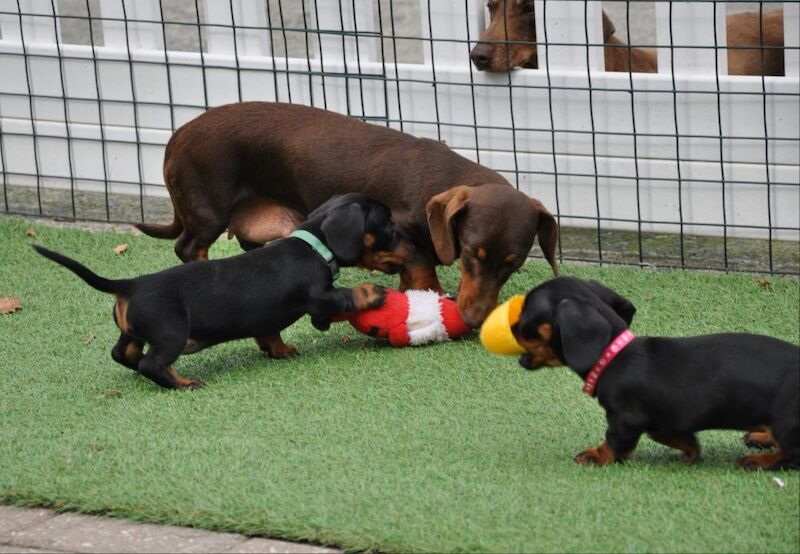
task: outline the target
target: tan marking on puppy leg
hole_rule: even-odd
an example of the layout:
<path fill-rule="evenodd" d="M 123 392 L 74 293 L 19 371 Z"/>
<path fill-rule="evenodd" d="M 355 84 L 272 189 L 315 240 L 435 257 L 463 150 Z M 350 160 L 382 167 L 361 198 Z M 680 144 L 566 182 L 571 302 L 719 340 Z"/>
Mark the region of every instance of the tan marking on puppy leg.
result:
<path fill-rule="evenodd" d="M 596 447 L 588 449 L 575 456 L 575 461 L 580 464 L 601 466 L 610 464 L 627 457 L 633 452 L 633 449 L 618 456 L 605 441 Z"/>
<path fill-rule="evenodd" d="M 283 359 L 293 357 L 298 355 L 296 348 L 285 343 L 279 334 L 261 337 L 254 337 L 254 339 L 261 350 L 267 353 L 270 358 L 279 359 Z"/>
<path fill-rule="evenodd" d="M 201 380 L 193 378 L 188 378 L 183 376 L 176 372 L 172 366 L 167 366 L 167 372 L 172 376 L 182 389 L 191 388 L 200 388 L 204 386 L 204 384 Z"/>
<path fill-rule="evenodd" d="M 699 458 L 700 450 L 699 444 L 694 436 L 686 437 L 682 436 L 657 433 L 648 433 L 651 439 L 659 443 L 683 451 L 683 460 L 688 463 L 693 462 Z"/>
<path fill-rule="evenodd" d="M 744 469 L 756 470 L 754 469 L 779 469 L 782 462 L 790 457 L 780 450 L 779 451 L 770 453 L 746 455 L 737 459 L 737 464 Z"/>
<path fill-rule="evenodd" d="M 128 342 L 123 353 L 126 360 L 133 364 L 137 365 L 143 356 L 143 345 L 136 341 Z"/>
<path fill-rule="evenodd" d="M 127 320 L 128 302 L 128 298 L 123 296 L 117 296 L 115 307 L 115 317 L 117 326 L 125 333 L 130 334 L 130 326 Z"/>
<path fill-rule="evenodd" d="M 761 430 L 748 432 L 744 435 L 743 440 L 746 445 L 751 448 L 768 449 L 777 446 L 777 443 L 769 427 L 763 427 Z"/>

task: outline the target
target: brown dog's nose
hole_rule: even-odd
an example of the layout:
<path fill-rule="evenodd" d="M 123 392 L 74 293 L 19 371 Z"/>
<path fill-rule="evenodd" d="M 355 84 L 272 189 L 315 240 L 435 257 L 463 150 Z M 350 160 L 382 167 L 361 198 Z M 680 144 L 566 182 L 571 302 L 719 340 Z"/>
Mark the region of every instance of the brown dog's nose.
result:
<path fill-rule="evenodd" d="M 479 328 L 496 304 L 490 304 L 487 306 L 478 306 L 472 305 L 462 310 L 459 306 L 459 312 L 464 322 L 470 327 L 474 329 Z"/>
<path fill-rule="evenodd" d="M 489 65 L 491 56 L 491 50 L 489 45 L 478 43 L 473 49 L 470 54 L 470 58 L 478 70 L 484 70 Z"/>

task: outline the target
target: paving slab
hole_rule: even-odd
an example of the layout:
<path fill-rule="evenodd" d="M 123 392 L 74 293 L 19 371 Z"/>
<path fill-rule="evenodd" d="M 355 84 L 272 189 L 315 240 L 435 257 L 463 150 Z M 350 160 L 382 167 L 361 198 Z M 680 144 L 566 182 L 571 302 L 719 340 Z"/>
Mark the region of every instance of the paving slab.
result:
<path fill-rule="evenodd" d="M 54 513 L 50 510 L 39 508 L 18 508 L 10 506 L 0 506 L 0 543 L 4 542 L 3 537 L 7 534 L 15 531 L 19 531 L 38 524 L 46 520 L 54 517 Z"/>
<path fill-rule="evenodd" d="M 21 547 L 12 545 L 6 545 L 0 544 L 0 554 L 61 554 L 59 551 L 34 548 Z"/>
<path fill-rule="evenodd" d="M 276 540 L 257 538 L 252 538 L 235 546 L 226 552 L 233 554 L 273 554 L 277 553 L 296 554 L 306 553 L 321 554 L 332 554 L 339 553 L 339 550 L 305 544 L 294 543 Z"/>
<path fill-rule="evenodd" d="M 0 554 L 19 553 L 75 552 L 79 554 L 108 553 L 156 553 L 165 552 L 188 553 L 224 552 L 228 553 L 296 553 L 329 554 L 338 553 L 335 549 L 262 538 L 249 538 L 239 534 L 214 532 L 177 526 L 134 523 L 124 519 L 68 513 L 58 514 L 46 509 L 28 509 L 0 506 Z"/>
<path fill-rule="evenodd" d="M 170 552 L 181 553 L 206 552 L 219 552 L 228 550 L 246 539 L 240 535 L 224 533 L 217 533 L 189 528 L 135 523 L 120 519 L 75 514 L 61 514 L 28 528 L 10 533 L 12 540 L 7 542 L 16 546 L 47 548 L 64 551 L 87 553 L 101 553 L 106 552 L 129 553 L 139 552 L 150 553 Z"/>

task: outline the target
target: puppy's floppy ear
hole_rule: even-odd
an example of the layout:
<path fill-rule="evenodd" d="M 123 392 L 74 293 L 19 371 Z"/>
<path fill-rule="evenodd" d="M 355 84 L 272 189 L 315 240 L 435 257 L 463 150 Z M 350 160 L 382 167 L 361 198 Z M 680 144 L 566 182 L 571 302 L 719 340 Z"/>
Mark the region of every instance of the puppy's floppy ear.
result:
<path fill-rule="evenodd" d="M 345 265 L 355 265 L 360 259 L 363 247 L 363 237 L 365 233 L 365 216 L 363 208 L 355 203 L 348 203 L 329 210 L 325 215 L 320 228 L 326 240 L 326 244 L 338 259 Z"/>
<path fill-rule="evenodd" d="M 614 23 L 610 19 L 607 15 L 605 11 L 602 11 L 602 21 L 604 42 L 608 42 L 610 38 L 616 31 Z"/>
<path fill-rule="evenodd" d="M 520 336 L 525 339 L 535 339 L 538 335 L 538 326 L 545 321 L 549 321 L 552 317 L 552 305 L 549 296 L 545 295 L 538 295 L 531 291 L 526 297 L 523 304 L 519 319 L 515 326 L 516 332 Z"/>
<path fill-rule="evenodd" d="M 587 285 L 601 300 L 615 311 L 625 322 L 628 328 L 631 324 L 634 316 L 636 312 L 636 308 L 629 300 L 597 281 L 593 280 L 588 280 Z"/>
<path fill-rule="evenodd" d="M 544 206 L 539 200 L 532 198 L 531 199 L 538 216 L 537 230 L 538 242 L 547 260 L 550 264 L 554 275 L 558 277 L 558 265 L 556 259 L 556 253 L 558 241 L 558 226 L 555 218 Z"/>
<path fill-rule="evenodd" d="M 569 367 L 578 371 L 588 370 L 600 355 L 611 339 L 611 325 L 590 302 L 574 298 L 568 298 L 559 302 L 556 307 L 554 319 L 558 327 L 560 335 L 564 358 Z"/>
<path fill-rule="evenodd" d="M 467 208 L 470 186 L 457 186 L 435 196 L 428 201 L 426 208 L 428 223 L 431 236 L 437 255 L 443 265 L 451 265 L 455 260 L 458 254 L 457 233 L 455 226 L 455 216 Z"/>

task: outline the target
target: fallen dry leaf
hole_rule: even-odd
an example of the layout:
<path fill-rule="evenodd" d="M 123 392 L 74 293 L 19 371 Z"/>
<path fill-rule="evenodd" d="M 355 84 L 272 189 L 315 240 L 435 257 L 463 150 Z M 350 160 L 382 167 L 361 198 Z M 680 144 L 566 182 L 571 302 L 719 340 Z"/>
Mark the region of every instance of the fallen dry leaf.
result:
<path fill-rule="evenodd" d="M 97 396 L 96 398 L 117 398 L 122 397 L 122 393 L 120 391 L 114 390 L 110 390 L 108 391 L 103 393 Z"/>
<path fill-rule="evenodd" d="M 22 308 L 22 304 L 19 298 L 10 296 L 4 296 L 0 298 L 0 314 L 8 314 L 13 313 Z"/>
<path fill-rule="evenodd" d="M 346 335 L 342 337 L 342 342 L 343 344 L 347 344 L 351 339 L 348 335 Z"/>
<path fill-rule="evenodd" d="M 766 280 L 768 279 L 759 278 L 758 280 L 757 278 L 757 283 L 763 288 L 765 288 L 769 290 L 771 290 L 772 286 L 770 281 Z"/>
<path fill-rule="evenodd" d="M 644 296 L 644 300 L 649 301 L 654 299 L 655 297 L 652 295 L 648 294 Z"/>
<path fill-rule="evenodd" d="M 31 227 L 26 230 L 26 236 L 29 237 L 37 237 L 38 235 L 35 229 Z"/>
<path fill-rule="evenodd" d="M 128 243 L 124 243 L 117 245 L 113 250 L 116 255 L 120 255 L 127 251 L 128 247 Z"/>
<path fill-rule="evenodd" d="M 83 340 L 83 344 L 87 345 L 91 343 L 96 337 L 96 333 L 90 332 L 85 336 Z"/>

